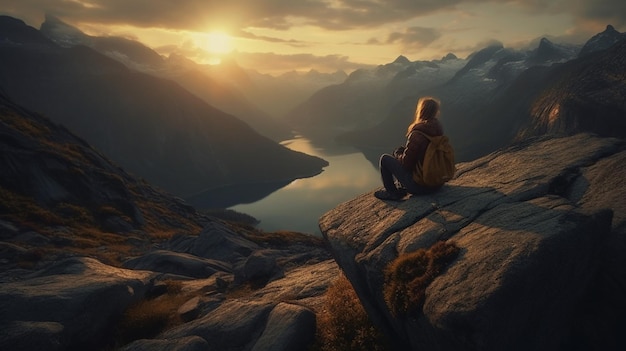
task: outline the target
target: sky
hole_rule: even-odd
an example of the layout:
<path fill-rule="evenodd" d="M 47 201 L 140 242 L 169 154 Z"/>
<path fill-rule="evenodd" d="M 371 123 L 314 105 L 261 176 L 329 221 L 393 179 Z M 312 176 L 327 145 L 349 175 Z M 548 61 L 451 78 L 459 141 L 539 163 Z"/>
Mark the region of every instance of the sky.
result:
<path fill-rule="evenodd" d="M 360 67 L 389 63 L 402 54 L 412 61 L 439 59 L 451 52 L 462 58 L 496 41 L 513 48 L 527 47 L 543 36 L 557 42 L 581 44 L 611 24 L 620 32 L 626 31 L 626 1 L 621 0 L 312 0 L 5 0 L 0 0 L 0 13 L 21 19 L 31 26 L 39 28 L 47 12 L 91 35 L 106 36 L 120 36 L 138 40 L 165 56 L 175 53 L 184 55 L 199 63 L 216 64 L 226 59 L 234 59 L 240 66 L 271 75 L 289 71 L 310 71 L 331 72 L 342 70 L 348 73 Z"/>

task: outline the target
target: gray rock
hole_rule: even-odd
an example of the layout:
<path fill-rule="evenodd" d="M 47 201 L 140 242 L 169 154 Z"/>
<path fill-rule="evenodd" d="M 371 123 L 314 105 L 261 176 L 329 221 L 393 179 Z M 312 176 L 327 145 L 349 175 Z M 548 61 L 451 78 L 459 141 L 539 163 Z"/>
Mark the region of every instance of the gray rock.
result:
<path fill-rule="evenodd" d="M 275 304 L 270 302 L 259 301 L 227 300 L 218 307 L 200 318 L 169 330 L 160 335 L 159 338 L 172 339 L 190 336 L 198 336 L 206 340 L 214 350 L 249 350 L 256 342 L 264 330 L 267 319 Z"/>
<path fill-rule="evenodd" d="M 23 278 L 23 280 L 0 284 L 0 324 L 3 330 L 12 326 L 33 324 L 35 331 L 13 337 L 10 341 L 16 345 L 27 344 L 32 335 L 40 336 L 50 334 L 58 335 L 63 344 L 69 348 L 78 346 L 85 347 L 98 345 L 107 334 L 113 323 L 130 304 L 142 298 L 149 284 L 152 273 L 148 272 L 127 270 L 109 266 L 90 258 L 70 258 Z M 60 332 L 58 326 L 63 327 Z"/>
<path fill-rule="evenodd" d="M 271 312 L 265 329 L 263 333 L 252 349 L 252 351 L 277 351 L 306 350 L 314 339 L 316 330 L 316 323 L 315 314 L 309 309 L 296 305 L 284 303 L 279 303 Z"/>
<path fill-rule="evenodd" d="M 22 233 L 16 235 L 12 240 L 17 243 L 22 243 L 34 246 L 45 246 L 50 243 L 50 239 L 36 232 L 30 231 Z"/>
<path fill-rule="evenodd" d="M 270 280 L 274 276 L 279 273 L 279 268 L 277 265 L 275 255 L 269 250 L 260 250 L 252 253 L 251 255 L 247 257 L 239 274 L 235 276 L 236 281 L 260 281 L 264 283 Z"/>
<path fill-rule="evenodd" d="M 150 340 L 146 339 L 137 340 L 121 348 L 120 351 L 203 351 L 211 349 L 209 344 L 202 338 L 194 336 L 172 339 L 167 340 L 157 339 Z"/>
<path fill-rule="evenodd" d="M 2 220 L 0 220 L 0 238 L 5 239 L 14 237 L 15 235 L 19 233 L 19 231 L 16 226 L 12 223 Z"/>
<path fill-rule="evenodd" d="M 623 236 L 623 200 L 626 190 L 618 181 L 624 178 L 624 141 L 581 134 L 565 138 L 542 138 L 515 145 L 472 162 L 458 165 L 457 177 L 438 192 L 427 196 L 414 196 L 406 201 L 397 203 L 377 200 L 371 192 L 340 205 L 320 218 L 321 231 L 330 244 L 338 263 L 357 291 L 370 317 L 396 341 L 399 348 L 450 350 L 553 350 L 572 341 L 573 322 L 596 280 L 598 270 L 606 259 L 604 253 L 612 237 Z M 461 248 L 460 256 L 426 288 L 426 298 L 421 314 L 408 318 L 396 318 L 390 313 L 383 296 L 384 268 L 400 254 L 429 247 L 438 240 L 451 240 Z M 613 266 L 617 272 L 624 272 L 626 266 Z M 614 193 L 607 197 L 601 193 L 609 190 Z M 614 211 L 617 223 L 611 224 Z"/>
<path fill-rule="evenodd" d="M 334 260 L 330 259 L 319 263 L 298 267 L 287 271 L 284 278 L 278 279 L 268 283 L 266 286 L 252 293 L 251 298 L 256 300 L 283 301 L 293 302 L 306 307 L 317 311 L 321 310 L 324 301 L 324 294 L 330 285 L 337 277 L 340 273 L 339 268 Z"/>
<path fill-rule="evenodd" d="M 183 304 L 177 311 L 178 314 L 183 322 L 188 322 L 198 317 L 200 310 L 200 297 L 196 296 Z"/>
<path fill-rule="evenodd" d="M 4 326 L 0 338 L 0 350 L 12 350 L 16 351 L 29 350 L 48 350 L 53 351 L 58 350 L 62 350 L 65 345 L 62 342 L 62 335 L 64 327 L 60 323 L 52 322 L 26 321 L 13 321 Z"/>
<path fill-rule="evenodd" d="M 155 271 L 154 272 L 168 273 L 197 278 L 206 278 L 218 272 L 229 272 L 232 270 L 229 264 L 215 260 L 207 259 L 188 254 L 175 252 L 164 250 L 157 250 L 142 256 L 131 259 L 124 263 L 124 267 L 134 269 Z"/>
<path fill-rule="evenodd" d="M 248 256 L 254 251 L 260 249 L 258 245 L 244 238 L 239 234 L 224 226 L 217 222 L 212 222 L 207 224 L 201 233 L 196 236 L 176 236 L 163 246 L 167 249 L 178 252 L 188 253 L 196 256 L 225 262 L 234 263 Z"/>

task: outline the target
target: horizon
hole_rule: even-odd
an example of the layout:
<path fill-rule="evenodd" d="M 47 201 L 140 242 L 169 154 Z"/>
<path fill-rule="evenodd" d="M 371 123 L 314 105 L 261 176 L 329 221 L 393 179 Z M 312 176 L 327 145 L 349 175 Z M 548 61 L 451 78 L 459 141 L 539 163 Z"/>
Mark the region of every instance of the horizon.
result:
<path fill-rule="evenodd" d="M 140 1 L 116 2 L 97 0 L 36 0 L 17 4 L 11 0 L 0 0 L 1 14 L 19 18 L 38 30 L 48 14 L 93 36 L 118 36 L 137 40 L 162 55 L 179 54 L 201 64 L 217 64 L 230 58 L 241 66 L 266 74 L 278 75 L 283 73 L 316 71 L 326 73 L 341 71 L 348 73 L 358 69 L 392 62 L 401 55 L 412 61 L 441 59 L 450 52 L 462 59 L 496 41 L 509 48 L 528 48 L 544 36 L 553 42 L 580 45 L 610 25 L 622 33 L 626 24 L 626 5 L 622 0 L 578 1 L 554 0 L 540 4 L 530 0 L 506 1 L 500 3 L 484 0 L 465 2 L 451 0 L 440 4 L 429 1 L 397 0 L 383 1 L 323 0 L 277 4 L 271 0 L 250 2 L 241 0 L 224 3 L 212 1 L 187 0 L 174 6 L 169 1 L 155 0 L 143 7 Z"/>

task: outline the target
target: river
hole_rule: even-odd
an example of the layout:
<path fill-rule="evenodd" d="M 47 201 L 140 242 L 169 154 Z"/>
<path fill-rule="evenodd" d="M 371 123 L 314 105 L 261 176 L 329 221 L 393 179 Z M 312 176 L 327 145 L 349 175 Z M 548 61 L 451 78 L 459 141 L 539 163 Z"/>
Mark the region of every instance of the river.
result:
<path fill-rule="evenodd" d="M 309 178 L 298 179 L 292 182 L 263 198 L 252 203 L 235 205 L 230 208 L 236 211 L 251 215 L 260 221 L 258 228 L 267 231 L 285 230 L 320 235 L 318 224 L 319 217 L 339 204 L 381 186 L 379 171 L 355 148 L 344 145 L 330 145 L 323 147 L 316 147 L 306 138 L 300 137 L 280 143 L 289 148 L 328 160 L 329 164 L 319 175 Z"/>

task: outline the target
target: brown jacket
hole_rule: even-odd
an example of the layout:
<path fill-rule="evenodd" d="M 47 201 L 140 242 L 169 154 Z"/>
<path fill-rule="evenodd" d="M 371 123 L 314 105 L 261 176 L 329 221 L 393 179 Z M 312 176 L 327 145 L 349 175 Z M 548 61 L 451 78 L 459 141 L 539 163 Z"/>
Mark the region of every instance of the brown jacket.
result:
<path fill-rule="evenodd" d="M 403 154 L 400 155 L 399 160 L 403 167 L 407 170 L 413 170 L 418 163 L 422 165 L 429 140 L 418 132 L 411 132 L 408 137 Z M 437 118 L 424 122 L 418 124 L 413 127 L 413 131 L 418 130 L 430 136 L 438 136 L 443 135 L 443 127 Z"/>

